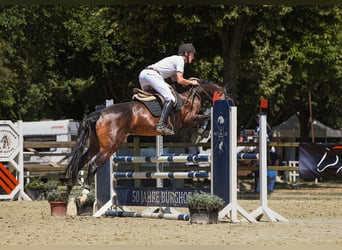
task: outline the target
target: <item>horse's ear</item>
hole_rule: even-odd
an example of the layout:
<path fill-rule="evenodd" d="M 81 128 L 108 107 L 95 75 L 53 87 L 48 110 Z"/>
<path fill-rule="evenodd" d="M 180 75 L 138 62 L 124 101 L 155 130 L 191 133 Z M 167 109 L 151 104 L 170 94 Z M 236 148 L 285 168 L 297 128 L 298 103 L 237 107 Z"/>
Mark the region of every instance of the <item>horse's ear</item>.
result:
<path fill-rule="evenodd" d="M 232 88 L 231 84 L 228 83 L 223 86 L 225 87 L 223 87 L 226 98 L 232 99 L 233 97 L 231 96 L 233 96 L 232 92 Z"/>
<path fill-rule="evenodd" d="M 231 85 L 228 83 L 227 82 L 224 86 L 224 89 L 228 92 L 229 90 L 229 93 L 231 89 Z"/>
<path fill-rule="evenodd" d="M 224 88 L 225 93 L 226 97 L 227 95 L 231 95 L 232 89 L 231 85 L 228 83 L 226 84 L 225 84 L 223 88 Z"/>

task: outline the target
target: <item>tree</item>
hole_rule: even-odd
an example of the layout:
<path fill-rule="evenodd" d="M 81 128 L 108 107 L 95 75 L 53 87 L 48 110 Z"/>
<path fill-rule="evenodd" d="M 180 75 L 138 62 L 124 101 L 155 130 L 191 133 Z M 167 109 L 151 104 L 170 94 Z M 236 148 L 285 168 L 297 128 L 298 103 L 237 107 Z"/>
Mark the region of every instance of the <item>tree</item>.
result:
<path fill-rule="evenodd" d="M 186 66 L 186 77 L 194 76 L 215 81 L 223 86 L 227 84 L 239 108 L 238 114 L 239 124 L 249 125 L 258 111 L 258 104 L 261 97 L 269 99 L 269 121 L 272 126 L 286 119 L 295 112 L 300 112 L 303 131 L 308 122 L 308 87 L 312 89 L 314 113 L 321 120 L 331 126 L 341 124 L 341 106 L 339 99 L 341 89 L 341 6 L 312 7 L 252 6 L 216 5 L 212 6 L 152 5 L 130 6 L 9 6 L 0 8 L 0 74 L 2 99 L 0 103 L 1 115 L 3 119 L 24 120 L 72 118 L 80 119 L 105 100 L 113 98 L 115 102 L 121 102 L 131 99 L 132 87 L 139 87 L 138 76 L 141 69 L 165 56 L 176 53 L 180 43 L 192 41 L 199 52 L 194 63 Z M 307 132 L 303 132 L 303 140 Z"/>
<path fill-rule="evenodd" d="M 10 87 L 13 93 L 12 98 L 15 100 L 10 117 L 6 113 L 1 115 L 8 119 L 30 119 L 53 118 L 62 115 L 59 103 L 71 95 L 63 89 L 61 93 L 58 92 L 61 88 L 59 75 L 55 72 L 55 58 L 59 52 L 58 45 L 58 41 L 63 40 L 63 29 L 55 23 L 63 21 L 63 13 L 61 7 L 49 7 L 50 11 L 46 9 L 36 6 L 11 6 L 2 8 L 0 15 L 1 36 L 12 50 L 4 56 L 3 60 L 8 62 L 8 67 L 15 73 L 14 77 L 10 79 Z M 56 116 L 47 117 L 52 113 Z"/>
<path fill-rule="evenodd" d="M 307 141 L 309 137 L 310 120 L 308 96 L 311 92 L 313 99 L 313 112 L 317 118 L 321 118 L 327 124 L 334 127 L 338 124 L 336 118 L 341 115 L 341 110 L 338 99 L 342 92 L 341 79 L 341 26 L 341 7 L 327 7 L 295 8 L 293 12 L 288 17 L 285 24 L 287 31 L 287 36 L 291 43 L 285 52 L 291 66 L 291 73 L 293 77 L 292 85 L 289 85 L 285 90 L 285 96 L 292 97 L 293 101 L 288 104 L 286 108 L 295 108 L 298 112 L 301 125 L 301 141 Z M 330 109 L 334 106 L 334 110 Z"/>
<path fill-rule="evenodd" d="M 3 58 L 0 62 L 0 115 L 1 113 L 0 119 L 6 119 L 6 117 L 11 117 L 14 115 L 13 112 L 16 102 L 15 97 L 15 89 L 11 85 L 12 81 L 17 78 L 16 73 L 11 69 L 10 65 L 9 56 L 13 51 L 10 45 L 4 40 L 0 40 L 0 58 Z"/>

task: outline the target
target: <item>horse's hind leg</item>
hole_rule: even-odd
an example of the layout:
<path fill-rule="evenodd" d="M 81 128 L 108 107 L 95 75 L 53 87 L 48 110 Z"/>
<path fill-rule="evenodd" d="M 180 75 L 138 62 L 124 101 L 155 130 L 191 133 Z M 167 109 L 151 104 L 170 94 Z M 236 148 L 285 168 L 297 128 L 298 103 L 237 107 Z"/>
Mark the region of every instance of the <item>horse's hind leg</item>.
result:
<path fill-rule="evenodd" d="M 99 151 L 97 151 L 96 156 L 92 158 L 88 164 L 88 172 L 85 185 L 82 194 L 83 192 L 81 203 L 83 200 L 85 201 L 90 190 L 92 185 L 94 175 L 99 167 L 101 167 L 117 150 L 122 144 L 126 141 L 127 135 L 126 131 L 122 129 L 117 129 L 124 126 L 121 124 L 106 123 L 102 124 L 99 122 L 96 132 L 97 134 Z"/>
<path fill-rule="evenodd" d="M 87 150 L 82 156 L 81 163 L 78 167 L 76 173 L 78 174 L 82 169 L 86 163 L 90 161 L 90 160 L 95 154 L 96 153 L 92 153 Z M 67 192 L 70 193 L 73 187 L 76 183 L 78 181 L 73 182 L 70 177 L 67 186 Z"/>
<path fill-rule="evenodd" d="M 91 160 L 88 164 L 88 171 L 86 181 L 86 183 L 84 184 L 80 199 L 80 203 L 83 204 L 87 198 L 87 196 L 89 193 L 93 182 L 93 178 L 98 168 L 102 166 L 106 161 L 107 160 L 113 155 L 115 151 L 114 151 L 110 150 L 112 151 L 100 152 L 94 157 Z"/>
<path fill-rule="evenodd" d="M 80 163 L 77 167 L 75 174 L 78 174 L 82 169 L 87 162 L 88 162 L 95 156 L 99 149 L 97 144 L 94 146 L 92 146 L 87 149 L 82 155 L 81 158 Z M 69 195 L 71 191 L 76 182 L 72 180 L 74 179 L 69 177 L 67 185 L 67 192 Z"/>

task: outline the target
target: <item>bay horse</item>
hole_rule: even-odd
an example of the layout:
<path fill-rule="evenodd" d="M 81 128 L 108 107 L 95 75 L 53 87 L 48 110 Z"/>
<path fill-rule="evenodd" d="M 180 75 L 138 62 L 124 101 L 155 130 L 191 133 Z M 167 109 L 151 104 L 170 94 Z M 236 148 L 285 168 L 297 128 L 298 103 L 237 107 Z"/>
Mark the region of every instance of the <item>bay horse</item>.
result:
<path fill-rule="evenodd" d="M 66 169 L 65 176 L 67 180 L 67 194 L 71 194 L 70 193 L 77 180 L 78 172 L 88 163 L 88 171 L 86 180 L 80 201 L 81 204 L 85 201 L 89 192 L 96 170 L 100 167 L 126 142 L 129 135 L 144 136 L 156 136 L 162 134 L 154 129 L 159 120 L 159 117 L 154 117 L 142 102 L 134 100 L 128 102 L 113 104 L 101 110 L 90 113 L 79 125 L 76 145 L 71 154 L 71 158 Z M 213 102 L 212 98 L 214 93 L 218 96 L 218 99 L 225 99 L 227 95 L 225 89 L 210 81 L 200 80 L 200 85 L 196 86 L 182 87 L 181 91 L 177 91 L 180 98 L 182 106 L 180 110 L 176 111 L 174 115 L 176 128 L 189 128 L 194 127 L 211 117 L 207 115 L 200 114 L 201 104 L 206 101 Z"/>

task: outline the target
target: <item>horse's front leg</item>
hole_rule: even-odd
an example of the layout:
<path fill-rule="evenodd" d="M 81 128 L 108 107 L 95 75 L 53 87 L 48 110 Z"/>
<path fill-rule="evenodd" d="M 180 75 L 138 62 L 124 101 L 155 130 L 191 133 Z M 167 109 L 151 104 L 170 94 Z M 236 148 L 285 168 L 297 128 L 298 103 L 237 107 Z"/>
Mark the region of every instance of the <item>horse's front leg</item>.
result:
<path fill-rule="evenodd" d="M 196 115 L 194 119 L 197 123 L 201 123 L 205 121 L 210 119 L 210 116 L 208 115 Z"/>
<path fill-rule="evenodd" d="M 195 115 L 191 117 L 188 117 L 191 119 L 188 119 L 184 120 L 184 125 L 185 123 L 186 127 L 191 127 L 189 128 L 197 126 L 207 120 L 210 120 L 210 116 L 208 115 Z"/>

